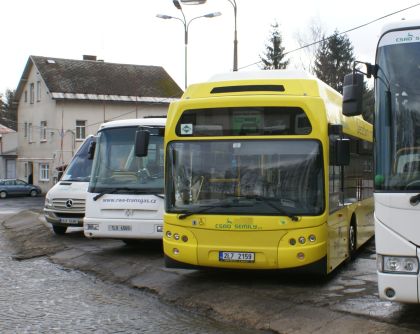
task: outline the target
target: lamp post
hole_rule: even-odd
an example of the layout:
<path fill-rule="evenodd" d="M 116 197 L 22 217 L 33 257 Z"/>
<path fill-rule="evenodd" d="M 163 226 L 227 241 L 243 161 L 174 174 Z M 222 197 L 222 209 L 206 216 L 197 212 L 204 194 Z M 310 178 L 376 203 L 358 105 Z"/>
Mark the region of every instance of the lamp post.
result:
<path fill-rule="evenodd" d="M 233 63 L 233 71 L 238 71 L 238 49 L 237 30 L 237 9 L 236 0 L 228 0 L 232 5 L 234 9 L 234 53 L 233 58 L 234 56 Z"/>
<path fill-rule="evenodd" d="M 185 84 L 185 88 L 187 88 L 187 77 L 188 69 L 187 71 L 188 49 L 188 39 L 189 27 L 192 21 L 193 21 L 200 18 L 213 18 L 221 15 L 221 13 L 219 12 L 208 13 L 208 14 L 198 16 L 191 19 L 187 21 L 186 17 L 178 0 L 173 0 L 174 6 L 181 11 L 182 17 L 182 18 L 167 15 L 161 14 L 157 14 L 156 17 L 163 19 L 175 19 L 183 23 L 184 29 L 184 47 L 185 45 L 184 58 L 185 63 L 184 66 Z M 199 1 L 203 1 L 201 0 L 196 0 Z"/>
<path fill-rule="evenodd" d="M 236 0 L 226 0 L 233 6 L 234 12 L 234 44 L 233 65 L 233 71 L 238 71 L 238 50 L 237 29 L 237 7 Z M 206 0 L 181 0 L 182 3 L 189 5 L 198 5 L 206 3 Z"/>

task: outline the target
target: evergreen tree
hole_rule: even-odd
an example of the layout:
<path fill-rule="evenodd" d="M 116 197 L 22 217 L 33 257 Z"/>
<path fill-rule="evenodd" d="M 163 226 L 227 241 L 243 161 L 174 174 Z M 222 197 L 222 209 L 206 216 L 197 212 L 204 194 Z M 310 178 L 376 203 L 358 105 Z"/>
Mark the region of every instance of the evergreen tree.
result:
<path fill-rule="evenodd" d="M 5 126 L 14 130 L 17 130 L 17 111 L 16 107 L 13 102 L 14 100 L 15 92 L 16 91 L 7 89 L 5 93 L 5 96 L 1 99 L 0 100 L 0 124 L 4 125 Z"/>
<path fill-rule="evenodd" d="M 370 88 L 366 85 L 365 84 L 363 95 L 362 115 L 364 119 L 368 122 L 373 124 L 374 106 L 374 92 L 373 88 Z"/>
<path fill-rule="evenodd" d="M 334 35 L 328 38 L 324 38 L 318 47 L 315 55 L 314 74 L 320 79 L 341 93 L 343 90 L 343 82 L 344 76 L 352 71 L 353 62 L 355 61 L 352 43 L 346 35 L 339 35 L 337 31 L 335 31 Z"/>
<path fill-rule="evenodd" d="M 266 70 L 273 69 L 284 69 L 289 65 L 289 60 L 284 59 L 285 55 L 284 53 L 285 47 L 282 46 L 282 37 L 279 31 L 279 26 L 277 22 L 271 25 L 272 29 L 270 37 L 266 46 L 266 50 L 263 56 L 260 55 L 260 58 L 263 64 L 262 69 Z"/>

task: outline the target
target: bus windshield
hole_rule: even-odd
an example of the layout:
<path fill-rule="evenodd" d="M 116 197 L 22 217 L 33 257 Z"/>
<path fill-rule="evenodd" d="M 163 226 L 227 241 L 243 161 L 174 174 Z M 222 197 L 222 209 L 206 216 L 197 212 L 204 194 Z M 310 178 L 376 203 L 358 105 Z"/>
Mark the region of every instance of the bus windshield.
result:
<path fill-rule="evenodd" d="M 262 215 L 320 215 L 324 210 L 323 162 L 320 142 L 313 140 L 234 140 L 172 142 L 168 144 L 167 179 L 167 191 L 166 204 L 168 212 L 183 213 L 205 211 L 210 214 L 228 213 Z"/>
<path fill-rule="evenodd" d="M 94 136 L 89 136 L 85 141 L 76 153 L 72 159 L 64 174 L 61 179 L 62 181 L 85 182 L 89 182 L 92 166 L 92 160 L 88 159 L 88 151 L 91 144 L 94 140 Z"/>
<path fill-rule="evenodd" d="M 151 134 L 149 141 L 148 154 L 146 157 L 139 157 L 135 156 L 135 134 L 138 127 L 121 127 L 117 128 L 106 128 L 99 132 L 97 142 L 91 181 L 89 187 L 89 192 L 118 192 L 118 194 L 127 193 L 163 193 L 163 133 L 162 128 L 147 128 Z"/>
<path fill-rule="evenodd" d="M 376 125 L 376 169 L 375 182 L 376 190 L 383 191 L 420 191 L 420 92 L 414 88 L 420 86 L 420 42 L 412 42 L 400 44 L 395 44 L 380 45 L 377 55 L 377 62 L 379 66 L 378 77 L 376 81 L 376 107 L 375 111 Z"/>

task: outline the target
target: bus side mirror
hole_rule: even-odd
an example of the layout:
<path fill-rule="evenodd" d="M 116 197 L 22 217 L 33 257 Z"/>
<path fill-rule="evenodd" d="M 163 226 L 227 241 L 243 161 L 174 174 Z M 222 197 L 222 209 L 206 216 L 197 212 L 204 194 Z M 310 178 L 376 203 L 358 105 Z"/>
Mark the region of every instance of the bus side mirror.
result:
<path fill-rule="evenodd" d="M 348 166 L 350 163 L 350 141 L 351 140 L 343 138 L 345 139 L 337 139 L 334 144 L 334 158 L 333 165 L 338 166 Z"/>
<path fill-rule="evenodd" d="M 356 116 L 362 114 L 363 91 L 364 85 L 364 75 L 360 73 L 352 73 L 344 76 L 343 89 L 343 100 L 342 111 L 345 116 Z"/>
<path fill-rule="evenodd" d="M 92 142 L 91 142 L 88 149 L 88 153 L 87 156 L 88 160 L 93 160 L 96 147 L 96 142 L 94 141 Z"/>
<path fill-rule="evenodd" d="M 136 131 L 135 140 L 135 155 L 138 157 L 144 157 L 148 155 L 148 148 L 149 142 L 150 132 L 146 130 L 138 130 Z"/>

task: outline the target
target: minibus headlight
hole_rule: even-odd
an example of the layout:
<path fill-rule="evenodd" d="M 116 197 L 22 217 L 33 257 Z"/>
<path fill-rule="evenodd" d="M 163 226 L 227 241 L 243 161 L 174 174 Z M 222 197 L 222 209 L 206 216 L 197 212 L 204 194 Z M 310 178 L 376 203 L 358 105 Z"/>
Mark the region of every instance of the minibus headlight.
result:
<path fill-rule="evenodd" d="M 44 205 L 46 208 L 50 208 L 54 205 L 52 205 L 52 200 L 51 202 L 50 198 L 46 197 L 45 200 Z"/>
<path fill-rule="evenodd" d="M 391 273 L 410 274 L 418 274 L 419 265 L 418 258 L 416 257 L 387 256 L 383 255 L 378 255 L 377 260 L 377 268 L 379 272 Z"/>

